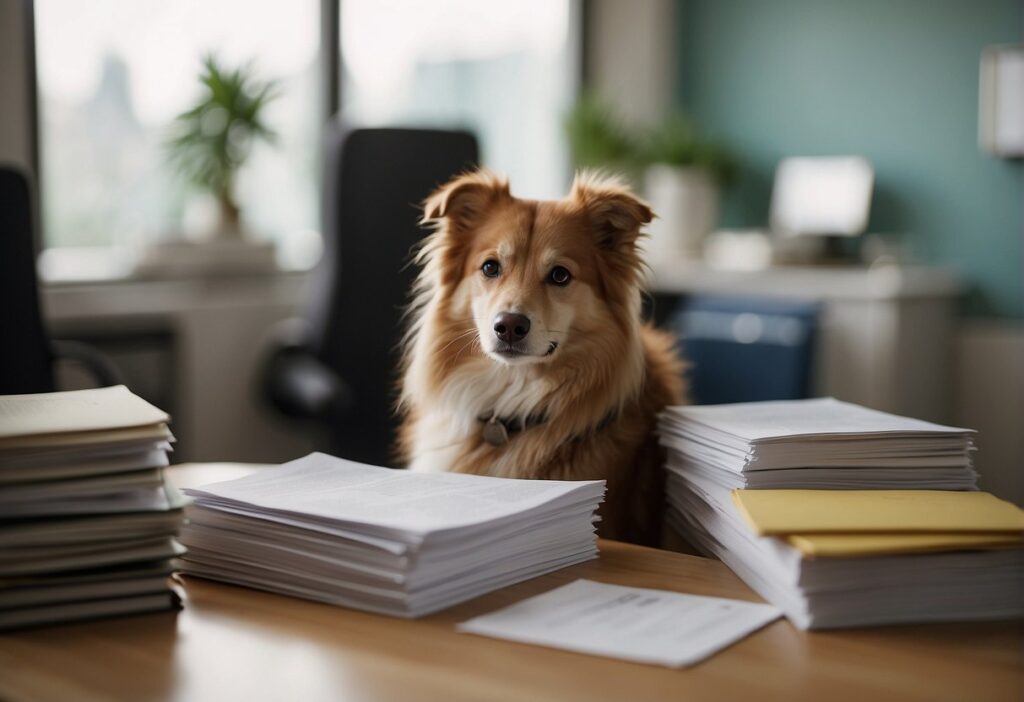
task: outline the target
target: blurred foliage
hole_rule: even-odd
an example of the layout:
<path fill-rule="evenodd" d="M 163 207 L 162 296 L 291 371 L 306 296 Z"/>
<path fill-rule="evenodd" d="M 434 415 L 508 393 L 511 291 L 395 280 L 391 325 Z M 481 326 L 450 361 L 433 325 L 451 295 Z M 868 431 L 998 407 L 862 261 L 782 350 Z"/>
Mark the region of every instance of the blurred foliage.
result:
<path fill-rule="evenodd" d="M 728 187 L 736 181 L 739 168 L 737 160 L 725 146 L 715 141 L 703 140 L 697 136 L 691 118 L 680 112 L 675 112 L 668 115 L 658 124 L 648 131 L 643 140 L 642 149 L 642 161 L 646 164 L 653 164 L 657 163 L 681 167 L 705 168 L 723 187 Z"/>
<path fill-rule="evenodd" d="M 682 112 L 676 111 L 669 114 L 657 124 L 645 129 L 629 130 L 608 104 L 592 93 L 586 93 L 577 102 L 566 119 L 566 129 L 574 162 L 577 167 L 605 167 L 619 170 L 634 171 L 655 164 L 706 169 L 725 188 L 735 183 L 739 170 L 739 162 L 729 149 L 720 143 L 699 137 L 690 118 Z"/>
<path fill-rule="evenodd" d="M 170 160 L 181 175 L 195 185 L 215 195 L 224 207 L 238 214 L 232 190 L 236 174 L 248 158 L 257 139 L 274 143 L 277 135 L 264 121 L 265 108 L 276 96 L 276 83 L 256 79 L 251 63 L 233 68 L 226 67 L 213 54 L 203 58 L 203 69 L 199 76 L 202 92 L 196 103 L 175 118 L 167 145 Z"/>
<path fill-rule="evenodd" d="M 574 164 L 578 167 L 629 167 L 634 165 L 638 154 L 638 146 L 625 127 L 613 112 L 599 97 L 592 93 L 583 93 L 564 120 Z"/>

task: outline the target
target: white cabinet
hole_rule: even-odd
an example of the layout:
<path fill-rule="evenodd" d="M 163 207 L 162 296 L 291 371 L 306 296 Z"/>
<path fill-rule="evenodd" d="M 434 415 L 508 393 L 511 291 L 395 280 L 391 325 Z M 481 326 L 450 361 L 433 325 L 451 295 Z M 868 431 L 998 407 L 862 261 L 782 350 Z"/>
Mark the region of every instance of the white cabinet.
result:
<path fill-rule="evenodd" d="M 178 439 L 174 461 L 223 461 L 278 462 L 301 456 L 313 449 L 309 436 L 277 416 L 261 401 L 257 382 L 269 331 L 277 321 L 295 315 L 302 298 L 305 277 L 297 274 L 274 274 L 213 280 L 127 281 L 80 284 L 52 284 L 44 287 L 42 301 L 52 337 L 80 339 L 94 343 L 118 364 L 128 384 L 172 413 L 172 429 Z"/>
<path fill-rule="evenodd" d="M 692 261 L 656 264 L 649 279 L 652 292 L 664 294 L 716 294 L 758 298 L 780 298 L 819 302 L 821 310 L 813 376 L 814 395 L 828 395 L 878 409 L 940 422 L 952 421 L 953 352 L 957 301 L 962 289 L 958 276 L 947 270 L 918 267 L 780 267 L 750 272 L 719 271 Z"/>

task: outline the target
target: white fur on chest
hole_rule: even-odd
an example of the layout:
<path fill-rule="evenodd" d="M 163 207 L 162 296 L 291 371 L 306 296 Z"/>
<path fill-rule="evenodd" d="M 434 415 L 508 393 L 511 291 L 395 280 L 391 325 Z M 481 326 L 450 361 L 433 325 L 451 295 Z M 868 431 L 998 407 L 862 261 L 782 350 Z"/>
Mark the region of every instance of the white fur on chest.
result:
<path fill-rule="evenodd" d="M 500 366 L 485 358 L 462 367 L 452 375 L 440 391 L 427 398 L 420 398 L 419 415 L 413 440 L 411 470 L 423 472 L 441 472 L 449 470 L 463 449 L 464 442 L 471 439 L 480 429 L 480 418 L 493 412 L 500 417 L 515 417 L 522 418 L 539 413 L 550 390 L 550 383 L 528 366 Z"/>
<path fill-rule="evenodd" d="M 470 436 L 464 430 L 460 430 L 445 412 L 435 410 L 423 413 L 418 419 L 414 435 L 412 459 L 408 466 L 410 470 L 421 472 L 444 472 L 450 469 L 461 450 L 462 444 Z"/>

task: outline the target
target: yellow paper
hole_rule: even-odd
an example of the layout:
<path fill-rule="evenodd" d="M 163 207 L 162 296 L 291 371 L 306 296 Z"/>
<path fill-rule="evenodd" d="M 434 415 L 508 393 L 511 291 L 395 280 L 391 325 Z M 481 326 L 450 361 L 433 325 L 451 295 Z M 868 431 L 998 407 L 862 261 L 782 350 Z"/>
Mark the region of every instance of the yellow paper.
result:
<path fill-rule="evenodd" d="M 984 492 L 888 490 L 858 491 L 826 490 L 733 490 L 732 497 L 740 513 L 758 535 L 937 533 L 969 533 L 976 532 L 1021 533 L 1024 529 L 1024 510 Z"/>
<path fill-rule="evenodd" d="M 1018 534 L 994 533 L 937 533 L 926 534 L 810 534 L 789 536 L 785 539 L 807 557 L 855 557 L 966 550 L 989 550 L 1007 548 L 1018 548 L 1024 545 L 1024 539 Z"/>

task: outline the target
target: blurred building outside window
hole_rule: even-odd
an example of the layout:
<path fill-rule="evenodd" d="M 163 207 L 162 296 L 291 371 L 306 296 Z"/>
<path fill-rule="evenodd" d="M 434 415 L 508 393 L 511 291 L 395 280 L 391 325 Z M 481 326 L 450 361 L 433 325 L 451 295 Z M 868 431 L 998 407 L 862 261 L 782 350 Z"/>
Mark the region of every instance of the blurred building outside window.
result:
<path fill-rule="evenodd" d="M 229 66 L 252 63 L 259 79 L 277 81 L 279 97 L 268 106 L 266 120 L 279 136 L 275 144 L 258 144 L 239 176 L 236 193 L 248 232 L 256 239 L 275 241 L 284 268 L 308 268 L 319 251 L 319 169 L 322 104 L 319 58 L 321 3 L 315 0 L 268 3 L 239 0 L 91 0 L 35 0 L 35 16 L 39 106 L 44 279 L 99 279 L 129 276 L 136 256 L 148 243 L 200 238 L 216 218 L 216 203 L 181 180 L 169 162 L 165 145 L 174 117 L 195 102 L 202 57 L 211 52 Z M 560 197 L 571 177 L 563 121 L 579 89 L 581 0 L 523 0 L 513 3 L 496 0 L 340 0 L 340 63 L 342 117 L 360 126 L 420 126 L 471 129 L 481 141 L 483 164 L 509 176 L 516 194 L 525 197 Z"/>
<path fill-rule="evenodd" d="M 578 91 L 580 53 L 580 2 L 576 0 L 430 0 L 340 0 L 341 116 L 352 124 L 367 126 L 387 125 L 461 127 L 474 132 L 480 140 L 483 164 L 510 177 L 514 195 L 535 198 L 556 198 L 564 195 L 570 176 L 569 157 L 562 125 Z"/>
<path fill-rule="evenodd" d="M 320 2 L 311 0 L 270 3 L 241 0 L 89 0 L 35 0 L 35 14 L 40 129 L 41 193 L 44 253 L 41 262 L 45 278 L 112 278 L 130 273 L 133 257 L 147 243 L 199 236 L 216 215 L 216 204 L 184 184 L 168 161 L 165 144 L 173 118 L 191 105 L 200 90 L 201 58 L 210 51 L 230 66 L 252 63 L 259 78 L 277 81 L 279 97 L 267 107 L 266 120 L 278 134 L 276 145 L 258 144 L 238 179 L 236 195 L 252 238 L 276 241 L 282 264 L 301 268 L 318 242 L 318 145 L 320 136 L 319 25 Z"/>

